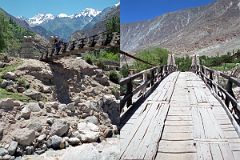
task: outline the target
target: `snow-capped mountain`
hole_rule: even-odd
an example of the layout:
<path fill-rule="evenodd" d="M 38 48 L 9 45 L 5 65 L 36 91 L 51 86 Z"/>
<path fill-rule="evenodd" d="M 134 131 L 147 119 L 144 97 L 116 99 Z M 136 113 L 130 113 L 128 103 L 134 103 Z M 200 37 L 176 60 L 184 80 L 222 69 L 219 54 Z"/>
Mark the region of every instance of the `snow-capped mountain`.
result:
<path fill-rule="evenodd" d="M 28 19 L 27 21 L 30 25 L 31 26 L 36 26 L 48 21 L 53 19 L 56 17 L 52 14 L 48 13 L 46 14 L 37 14 L 37 15 L 33 17 Z"/>
<path fill-rule="evenodd" d="M 95 17 L 102 12 L 91 8 L 87 8 L 80 12 L 75 14 L 69 15 L 65 13 L 61 13 L 57 15 L 54 15 L 50 13 L 41 13 L 31 18 L 27 19 L 23 17 L 18 17 L 19 19 L 24 20 L 32 27 L 41 27 L 52 33 L 61 37 L 64 39 L 68 39 L 72 33 L 83 28 L 86 25 L 92 21 L 94 17 Z"/>
<path fill-rule="evenodd" d="M 57 18 L 68 18 L 72 19 L 82 17 L 88 17 L 92 18 L 96 16 L 100 13 L 102 12 L 97 10 L 96 10 L 92 8 L 86 8 L 85 10 L 81 11 L 82 12 L 76 14 L 68 15 L 64 13 L 61 13 L 57 15 L 54 15 L 50 13 L 45 13 L 47 14 L 40 13 L 35 16 L 31 18 L 27 19 L 23 17 L 18 17 L 21 19 L 26 20 L 29 24 L 31 26 L 37 26 L 47 22 L 50 20 L 53 20 Z"/>

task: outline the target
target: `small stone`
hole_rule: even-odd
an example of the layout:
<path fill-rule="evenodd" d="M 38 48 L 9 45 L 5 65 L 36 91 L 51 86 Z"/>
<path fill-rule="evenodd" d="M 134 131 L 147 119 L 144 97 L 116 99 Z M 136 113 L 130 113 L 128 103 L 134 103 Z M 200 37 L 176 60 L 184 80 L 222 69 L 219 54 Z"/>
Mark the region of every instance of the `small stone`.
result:
<path fill-rule="evenodd" d="M 76 137 L 72 137 L 74 138 L 71 138 L 68 140 L 69 144 L 74 146 L 79 144 L 80 143 L 80 139 Z"/>
<path fill-rule="evenodd" d="M 34 152 L 34 147 L 32 146 L 27 146 L 25 150 L 26 150 L 26 154 L 29 155 L 33 154 Z"/>
<path fill-rule="evenodd" d="M 29 119 L 31 115 L 31 111 L 26 105 L 21 111 L 21 117 L 25 119 Z"/>
<path fill-rule="evenodd" d="M 51 125 L 54 123 L 54 119 L 52 118 L 48 118 L 47 121 L 48 124 Z"/>
<path fill-rule="evenodd" d="M 13 134 L 16 140 L 19 144 L 23 146 L 27 146 L 31 145 L 35 138 L 35 131 L 33 130 L 31 130 L 27 128 L 22 128 L 24 129 L 19 129 L 15 130 L 14 134 Z"/>
<path fill-rule="evenodd" d="M 38 101 L 42 99 L 43 98 L 41 93 L 37 91 L 32 89 L 29 89 L 24 92 L 22 93 L 25 95 L 33 99 L 33 100 L 37 100 Z"/>
<path fill-rule="evenodd" d="M 53 108 L 57 110 L 58 110 L 59 104 L 58 102 L 48 102 L 45 104 L 47 108 Z"/>
<path fill-rule="evenodd" d="M 3 133 L 4 129 L 1 125 L 0 128 L 0 139 L 1 141 L 3 137 Z"/>
<path fill-rule="evenodd" d="M 67 105 L 66 109 L 70 110 L 72 112 L 76 111 L 75 110 L 75 108 L 74 103 L 71 103 L 67 104 Z"/>
<path fill-rule="evenodd" d="M 17 91 L 20 93 L 23 93 L 25 90 L 25 88 L 23 87 L 17 87 Z"/>
<path fill-rule="evenodd" d="M 43 109 L 44 107 L 44 102 L 40 101 L 41 102 L 38 102 L 40 108 Z"/>
<path fill-rule="evenodd" d="M 9 144 L 11 145 L 8 147 L 8 151 L 10 155 L 14 155 L 17 149 L 18 143 L 19 142 L 13 141 Z"/>
<path fill-rule="evenodd" d="M 45 140 L 46 136 L 46 134 L 43 134 L 41 135 L 37 138 L 38 143 L 39 142 L 43 142 L 41 141 Z"/>
<path fill-rule="evenodd" d="M 105 138 L 107 138 L 112 137 L 113 133 L 111 129 L 108 128 L 104 131 L 103 136 Z"/>
<path fill-rule="evenodd" d="M 6 149 L 2 148 L 0 148 L 0 156 L 3 156 L 8 154 L 8 151 Z"/>
<path fill-rule="evenodd" d="M 56 135 L 55 135 L 50 138 L 51 140 L 51 147 L 56 150 L 57 149 L 61 149 L 65 148 L 65 143 L 62 139 L 62 138 Z"/>
<path fill-rule="evenodd" d="M 46 150 L 42 149 L 40 150 L 36 150 L 35 153 L 39 155 L 44 153 Z"/>

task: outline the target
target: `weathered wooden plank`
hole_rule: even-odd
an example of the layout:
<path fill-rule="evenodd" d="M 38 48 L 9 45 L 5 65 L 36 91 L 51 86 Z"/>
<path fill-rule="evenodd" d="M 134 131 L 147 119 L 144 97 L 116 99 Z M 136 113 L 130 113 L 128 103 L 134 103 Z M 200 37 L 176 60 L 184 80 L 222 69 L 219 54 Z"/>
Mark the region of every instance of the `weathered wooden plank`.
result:
<path fill-rule="evenodd" d="M 165 126 L 164 131 L 164 132 L 179 133 L 191 133 L 193 128 L 192 126 Z"/>
<path fill-rule="evenodd" d="M 193 136 L 191 132 L 184 133 L 186 132 L 180 133 L 164 132 L 163 133 L 162 140 L 175 141 L 180 141 L 193 140 Z"/>
<path fill-rule="evenodd" d="M 197 158 L 196 153 L 183 153 L 179 154 L 177 153 L 178 154 L 170 153 L 158 153 L 155 159 L 156 160 L 197 160 Z"/>
<path fill-rule="evenodd" d="M 171 141 L 161 140 L 159 144 L 158 152 L 169 153 L 195 153 L 196 151 L 196 146 L 194 145 L 194 141 Z"/>
<path fill-rule="evenodd" d="M 169 116 L 168 114 L 167 119 L 167 121 L 192 121 L 192 116 Z"/>

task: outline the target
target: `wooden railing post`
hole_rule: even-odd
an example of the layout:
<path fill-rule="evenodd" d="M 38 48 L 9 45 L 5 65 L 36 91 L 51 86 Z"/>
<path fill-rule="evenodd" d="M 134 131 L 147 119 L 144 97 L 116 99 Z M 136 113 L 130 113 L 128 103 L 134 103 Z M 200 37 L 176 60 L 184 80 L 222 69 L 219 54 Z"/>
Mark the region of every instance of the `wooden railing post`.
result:
<path fill-rule="evenodd" d="M 232 84 L 233 84 L 231 80 L 230 81 L 230 77 L 229 77 L 226 87 L 226 91 L 235 99 L 236 99 L 232 89 Z M 229 99 L 227 95 L 226 97 L 225 104 L 229 107 L 230 100 Z"/>
<path fill-rule="evenodd" d="M 155 85 L 154 84 L 155 78 L 155 71 L 154 68 L 151 72 L 151 86 Z"/>
<path fill-rule="evenodd" d="M 132 96 L 128 99 L 127 103 L 127 107 L 131 106 L 132 104 L 133 90 L 132 80 L 131 82 L 130 80 L 127 84 L 127 90 L 126 95 L 130 95 Z"/>
<path fill-rule="evenodd" d="M 212 89 L 213 86 L 212 82 L 213 80 L 213 72 L 211 71 L 209 71 L 209 80 L 210 78 L 209 84 Z"/>

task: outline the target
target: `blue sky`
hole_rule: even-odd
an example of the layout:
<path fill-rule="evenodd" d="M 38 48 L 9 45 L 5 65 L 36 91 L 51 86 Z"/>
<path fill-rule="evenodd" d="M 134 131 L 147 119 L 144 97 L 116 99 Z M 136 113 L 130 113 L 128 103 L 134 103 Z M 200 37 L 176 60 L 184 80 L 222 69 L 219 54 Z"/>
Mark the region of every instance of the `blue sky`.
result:
<path fill-rule="evenodd" d="M 163 14 L 166 13 L 183 9 L 195 7 L 205 5 L 215 1 L 213 0 L 121 0 L 121 13 L 120 11 L 121 17 L 121 23 L 127 23 L 145 20 L 150 19 Z"/>
<path fill-rule="evenodd" d="M 56 15 L 60 13 L 65 13 L 69 15 L 71 14 L 78 13 L 82 10 L 86 8 L 93 8 L 98 10 L 102 10 L 107 7 L 111 6 L 117 3 L 118 3 L 119 0 L 0 0 L 0 7 L 2 8 L 9 13 L 15 16 L 23 16 L 27 18 L 28 18 L 32 17 L 38 13 L 51 13 L 55 15 Z"/>

